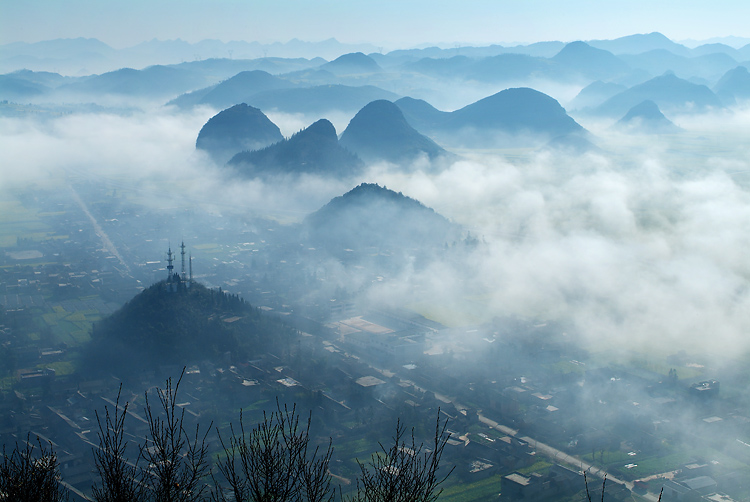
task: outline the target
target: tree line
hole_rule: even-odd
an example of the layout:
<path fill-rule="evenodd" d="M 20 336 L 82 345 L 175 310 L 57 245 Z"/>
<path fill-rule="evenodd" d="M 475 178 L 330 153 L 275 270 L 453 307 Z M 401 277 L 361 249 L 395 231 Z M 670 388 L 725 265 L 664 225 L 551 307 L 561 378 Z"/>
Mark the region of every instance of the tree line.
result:
<path fill-rule="evenodd" d="M 121 403 L 121 387 L 114 405 L 96 414 L 98 426 L 98 445 L 92 449 L 99 480 L 92 488 L 92 500 L 96 502 L 335 502 L 431 502 L 437 500 L 442 490 L 441 486 L 453 470 L 439 473 L 439 464 L 450 434 L 447 430 L 447 421 L 436 420 L 434 436 L 428 447 L 416 441 L 413 429 L 409 435 L 405 425 L 398 420 L 391 441 L 379 443 L 380 447 L 367 463 L 358 461 L 360 471 L 353 494 L 345 495 L 334 485 L 329 466 L 333 452 L 332 439 L 323 447 L 314 445 L 310 435 L 311 415 L 304 421 L 295 406 L 281 405 L 277 399 L 276 410 L 263 414 L 263 420 L 251 427 L 246 426 L 240 410 L 239 422 L 223 435 L 216 431 L 222 450 L 214 460 L 210 459 L 208 437 L 213 423 L 203 430 L 199 424 L 193 428 L 185 422 L 185 410 L 176 404 L 182 375 L 174 384 L 171 378 L 151 396 L 146 391 L 144 413 L 148 424 L 146 436 L 136 447 L 135 459 L 129 456 L 130 446 L 124 425 L 130 403 Z M 26 440 L 9 452 L 3 446 L 3 458 L 0 464 L 0 501 L 35 502 L 55 502 L 68 500 L 68 490 L 61 484 L 60 467 L 53 446 L 27 436 Z"/>

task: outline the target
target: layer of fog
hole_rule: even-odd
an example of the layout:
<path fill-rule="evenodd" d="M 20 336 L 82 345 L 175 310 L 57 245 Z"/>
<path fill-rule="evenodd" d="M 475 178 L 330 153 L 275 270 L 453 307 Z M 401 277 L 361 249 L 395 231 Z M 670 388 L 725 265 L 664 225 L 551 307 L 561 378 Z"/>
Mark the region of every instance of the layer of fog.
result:
<path fill-rule="evenodd" d="M 286 222 L 296 221 L 362 182 L 377 182 L 420 201 L 461 225 L 484 242 L 458 263 L 455 258 L 435 261 L 426 267 L 408 268 L 404 275 L 377 282 L 364 292 L 367 299 L 400 305 L 434 305 L 434 309 L 456 314 L 455 323 L 485 321 L 504 314 L 532 318 L 570 320 L 588 340 L 595 341 L 598 347 L 629 348 L 658 344 L 701 351 L 739 354 L 747 349 L 750 264 L 744 251 L 750 246 L 750 194 L 738 181 L 749 170 L 742 142 L 727 150 L 732 143 L 727 138 L 717 150 L 682 157 L 674 154 L 674 147 L 692 140 L 709 141 L 713 131 L 747 132 L 748 113 L 677 121 L 690 135 L 682 139 L 617 136 L 611 131 L 599 131 L 605 153 L 566 158 L 554 153 L 528 151 L 513 160 L 501 153 L 460 152 L 464 158 L 436 175 L 424 159 L 404 174 L 396 165 L 374 165 L 362 179 L 334 180 L 306 176 L 272 183 L 238 179 L 193 149 L 198 130 L 214 111 L 202 108 L 190 113 L 171 114 L 168 110 L 127 115 L 76 114 L 42 121 L 28 119 L 0 119 L 0 190 L 7 195 L 31 183 L 49 182 L 63 184 L 85 179 L 137 194 L 151 208 L 197 208 L 213 215 L 266 214 Z M 307 125 L 307 117 L 272 115 L 286 136 Z M 336 269 L 346 284 L 346 266 Z M 338 132 L 346 118 L 335 119 Z M 707 130 L 708 140 L 697 133 L 698 130 Z"/>

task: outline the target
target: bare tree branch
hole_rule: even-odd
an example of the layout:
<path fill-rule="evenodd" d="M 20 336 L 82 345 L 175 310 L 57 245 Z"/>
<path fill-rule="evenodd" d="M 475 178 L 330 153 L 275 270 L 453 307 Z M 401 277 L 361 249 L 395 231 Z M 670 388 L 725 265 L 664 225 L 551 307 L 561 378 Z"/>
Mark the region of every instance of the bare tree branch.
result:
<path fill-rule="evenodd" d="M 398 420 L 391 446 L 387 448 L 380 442 L 380 451 L 372 455 L 369 466 L 358 461 L 361 470 L 360 477 L 357 481 L 357 491 L 351 502 L 434 502 L 442 492 L 440 486 L 454 470 L 452 469 L 443 476 L 438 474 L 441 457 L 450 435 L 447 431 L 447 420 L 441 424 L 438 411 L 434 439 L 432 450 L 425 449 L 422 443 L 416 445 L 413 428 L 409 445 L 404 439 L 406 432 L 404 425 Z"/>
<path fill-rule="evenodd" d="M 239 431 L 230 425 L 230 436 L 225 439 L 218 435 L 227 456 L 219 461 L 217 468 L 227 485 L 233 499 L 237 501 L 270 502 L 295 501 L 320 502 L 333 500 L 334 492 L 331 486 L 331 477 L 328 467 L 333 450 L 331 441 L 322 455 L 317 447 L 309 454 L 311 416 L 305 426 L 301 427 L 295 405 L 290 410 L 286 405 L 282 408 L 277 399 L 277 410 L 269 414 L 264 412 L 263 421 L 246 433 L 242 411 L 240 411 Z M 215 478 L 215 487 L 212 493 L 214 500 L 223 502 L 228 500 L 220 483 Z"/>
<path fill-rule="evenodd" d="M 129 502 L 141 500 L 143 496 L 143 485 L 139 482 L 138 459 L 133 463 L 128 462 L 126 454 L 128 443 L 124 438 L 124 423 L 129 403 L 120 406 L 122 387 L 121 383 L 113 412 L 110 413 L 109 407 L 105 407 L 105 414 L 103 423 L 98 412 L 95 412 L 98 425 L 99 448 L 93 451 L 96 468 L 101 478 L 101 486 L 95 485 L 92 489 L 93 497 L 96 502 Z"/>
<path fill-rule="evenodd" d="M 167 381 L 165 389 L 156 389 L 159 405 L 158 414 L 154 414 L 147 391 L 145 395 L 146 400 L 145 413 L 149 426 L 149 437 L 147 443 L 141 446 L 140 455 L 147 464 L 144 480 L 148 485 L 149 498 L 157 502 L 191 502 L 200 500 L 208 487 L 202 482 L 209 472 L 207 435 L 212 423 L 202 435 L 198 424 L 193 435 L 189 434 L 184 427 L 185 410 L 178 409 L 176 398 L 184 372 L 184 368 L 174 388 L 170 377 Z"/>
<path fill-rule="evenodd" d="M 3 459 L 0 465 L 0 500 L 18 502 L 56 502 L 68 500 L 68 494 L 59 483 L 60 477 L 58 460 L 50 442 L 46 447 L 38 436 L 35 444 L 31 442 L 29 433 L 22 448 L 16 441 L 15 449 L 8 455 L 3 445 Z"/>

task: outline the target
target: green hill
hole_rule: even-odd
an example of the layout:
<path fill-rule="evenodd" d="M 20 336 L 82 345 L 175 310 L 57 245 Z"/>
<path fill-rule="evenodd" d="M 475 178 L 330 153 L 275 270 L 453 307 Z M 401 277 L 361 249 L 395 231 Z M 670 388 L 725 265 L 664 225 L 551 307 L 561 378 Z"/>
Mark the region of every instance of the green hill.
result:
<path fill-rule="evenodd" d="M 239 297 L 195 283 L 188 288 L 182 283 L 177 291 L 170 291 L 167 281 L 161 281 L 144 290 L 115 312 L 94 325 L 91 341 L 85 352 L 84 363 L 87 369 L 127 375 L 140 370 L 166 365 L 182 365 L 224 357 L 229 354 L 232 362 L 238 362 L 272 349 L 279 343 L 288 339 L 293 330 L 251 306 Z"/>

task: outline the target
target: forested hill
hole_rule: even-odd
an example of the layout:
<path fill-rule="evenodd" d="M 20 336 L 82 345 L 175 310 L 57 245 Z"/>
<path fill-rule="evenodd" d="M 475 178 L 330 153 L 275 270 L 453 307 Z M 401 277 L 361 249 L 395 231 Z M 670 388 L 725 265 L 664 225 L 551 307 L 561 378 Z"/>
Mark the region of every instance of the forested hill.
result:
<path fill-rule="evenodd" d="M 169 291 L 167 281 L 161 281 L 141 292 L 117 311 L 94 325 L 90 344 L 84 358 L 84 364 L 93 371 L 99 370 L 127 375 L 134 371 L 165 365 L 182 365 L 229 356 L 232 362 L 241 361 L 266 351 L 288 341 L 294 330 L 249 304 L 239 297 L 195 283 L 188 288 L 181 286 L 178 291 Z"/>
<path fill-rule="evenodd" d="M 378 247 L 382 249 L 418 249 L 441 248 L 446 244 L 460 239 L 461 229 L 441 215 L 414 199 L 375 184 L 363 183 L 342 196 L 336 197 L 320 209 L 306 218 L 304 224 L 307 234 L 314 245 L 326 248 L 335 254 L 347 249 L 361 249 L 365 247 Z"/>

